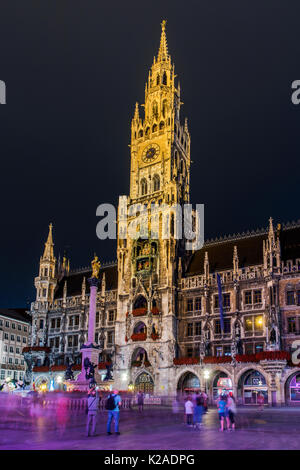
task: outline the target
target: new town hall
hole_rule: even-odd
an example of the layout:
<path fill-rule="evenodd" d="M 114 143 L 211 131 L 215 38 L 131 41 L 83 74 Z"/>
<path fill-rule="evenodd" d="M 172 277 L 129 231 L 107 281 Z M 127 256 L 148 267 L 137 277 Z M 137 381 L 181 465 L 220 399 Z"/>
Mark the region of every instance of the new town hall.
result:
<path fill-rule="evenodd" d="M 300 224 L 295 223 L 275 226 L 270 218 L 267 229 L 259 230 L 207 241 L 200 250 L 186 251 L 184 240 L 177 240 L 172 233 L 168 239 L 162 237 L 161 214 L 156 216 L 157 238 L 117 239 L 117 262 L 101 266 L 96 315 L 96 342 L 100 345 L 97 381 L 124 390 L 142 390 L 153 395 L 169 395 L 200 388 L 208 391 L 211 400 L 223 389 L 232 390 L 242 404 L 256 404 L 259 391 L 263 395 L 267 404 L 296 403 L 300 401 L 300 369 L 292 358 L 295 341 L 300 339 Z M 136 105 L 131 125 L 131 147 L 130 194 L 125 200 L 127 206 L 138 203 L 157 206 L 189 203 L 190 167 L 190 136 L 187 123 L 180 120 L 181 97 L 179 84 L 175 83 L 175 72 L 167 46 L 165 25 L 163 21 L 159 50 L 150 70 L 145 90 L 144 118 L 140 116 L 139 104 Z M 42 381 L 49 386 L 50 380 L 56 388 L 63 382 L 67 361 L 72 360 L 75 375 L 80 372 L 81 356 L 80 349 L 87 337 L 88 324 L 90 268 L 70 270 L 69 262 L 65 257 L 57 262 L 55 257 L 51 224 L 35 283 L 37 300 L 31 305 L 32 326 L 31 345 L 23 350 L 28 367 L 28 375 L 37 387 Z M 221 330 L 218 293 L 216 277 L 217 273 L 221 275 L 224 313 L 224 326 Z M 112 364 L 113 381 L 105 382 L 106 364 Z M 118 222 L 122 225 L 122 211 L 119 207 Z"/>

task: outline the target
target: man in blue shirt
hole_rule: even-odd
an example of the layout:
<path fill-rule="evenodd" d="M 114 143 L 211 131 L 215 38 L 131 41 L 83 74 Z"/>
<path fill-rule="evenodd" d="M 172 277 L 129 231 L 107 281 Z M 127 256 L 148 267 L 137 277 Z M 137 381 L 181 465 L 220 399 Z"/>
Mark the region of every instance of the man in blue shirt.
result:
<path fill-rule="evenodd" d="M 114 401 L 113 406 L 109 406 L 108 411 L 107 430 L 107 434 L 111 436 L 111 425 L 112 419 L 114 419 L 115 427 L 115 432 L 118 436 L 120 434 L 119 429 L 119 407 L 121 404 L 121 398 L 119 394 L 118 396 L 118 390 L 114 390 L 112 394 L 109 395 L 107 402 L 110 404 L 112 403 L 112 397 Z"/>
<path fill-rule="evenodd" d="M 225 394 L 222 394 L 219 398 L 217 402 L 217 406 L 220 423 L 220 427 L 219 431 L 223 432 L 224 430 L 224 423 L 226 415 L 227 403 L 227 398 Z"/>

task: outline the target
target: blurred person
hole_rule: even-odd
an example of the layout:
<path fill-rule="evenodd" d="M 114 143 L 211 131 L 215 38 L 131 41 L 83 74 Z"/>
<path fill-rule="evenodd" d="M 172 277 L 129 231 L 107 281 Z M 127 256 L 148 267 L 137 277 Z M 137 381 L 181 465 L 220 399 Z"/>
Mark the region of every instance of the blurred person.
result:
<path fill-rule="evenodd" d="M 202 397 L 198 395 L 196 398 L 196 403 L 193 410 L 193 420 L 194 428 L 200 430 L 202 423 L 202 417 L 204 412 L 203 401 Z"/>
<path fill-rule="evenodd" d="M 232 392 L 230 392 L 228 397 L 227 398 L 227 405 L 228 415 L 226 419 L 227 419 L 227 429 L 230 430 L 230 423 L 232 431 L 235 431 L 235 418 L 237 409 L 236 408 L 236 400 Z"/>
<path fill-rule="evenodd" d="M 226 408 L 227 404 L 226 395 L 222 394 L 223 395 L 220 395 L 218 400 L 217 403 L 217 407 L 220 424 L 220 428 L 219 431 L 223 432 L 224 430 L 224 423 L 226 416 Z"/>
<path fill-rule="evenodd" d="M 258 410 L 261 411 L 265 410 L 264 409 L 264 395 L 260 392 L 259 391 L 257 398 L 257 402 L 259 406 Z"/>
<path fill-rule="evenodd" d="M 204 412 L 206 413 L 208 410 L 208 397 L 206 393 L 204 392 L 206 391 L 202 391 L 201 394 L 201 398 L 202 396 L 203 402 Z"/>
<path fill-rule="evenodd" d="M 99 409 L 99 405 L 100 401 L 98 392 L 95 387 L 94 385 L 89 391 L 88 393 L 87 414 L 86 436 L 88 437 L 90 436 L 94 436 L 95 434 L 97 418 L 97 414 Z M 92 428 L 91 435 L 90 433 L 90 424 Z"/>
<path fill-rule="evenodd" d="M 107 427 L 107 434 L 111 436 L 111 423 L 114 418 L 115 431 L 115 434 L 120 435 L 119 428 L 119 411 L 120 413 L 119 407 L 121 404 L 121 398 L 119 394 L 118 395 L 118 390 L 114 390 L 108 397 L 106 403 L 106 408 L 108 412 Z"/>
<path fill-rule="evenodd" d="M 178 418 L 177 417 L 179 413 L 180 409 L 180 407 L 179 402 L 177 397 L 175 397 L 172 403 L 172 411 L 176 418 L 177 421 Z"/>
<path fill-rule="evenodd" d="M 142 412 L 143 411 L 144 403 L 144 393 L 141 391 L 139 391 L 137 396 L 138 408 L 139 412 Z"/>
<path fill-rule="evenodd" d="M 188 426 L 192 426 L 193 420 L 193 412 L 194 406 L 192 401 L 190 397 L 187 397 L 185 404 L 185 411 L 186 419 L 186 423 Z"/>
<path fill-rule="evenodd" d="M 60 436 L 61 438 L 64 434 L 66 429 L 67 422 L 69 417 L 68 405 L 68 401 L 67 397 L 65 397 L 63 393 L 59 393 L 57 398 L 56 413 L 56 420 L 59 431 Z"/>

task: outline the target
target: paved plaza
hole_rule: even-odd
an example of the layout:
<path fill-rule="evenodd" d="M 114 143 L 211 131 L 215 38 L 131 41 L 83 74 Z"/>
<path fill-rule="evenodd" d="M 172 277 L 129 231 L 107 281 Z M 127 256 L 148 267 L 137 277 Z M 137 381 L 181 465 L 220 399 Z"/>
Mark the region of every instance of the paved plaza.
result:
<path fill-rule="evenodd" d="M 106 411 L 99 413 L 97 427 L 96 436 L 87 438 L 85 434 L 85 428 L 86 416 L 84 412 L 70 413 L 65 428 L 56 422 L 55 415 L 51 410 L 43 410 L 42 415 L 31 418 L 26 411 L 21 408 L 12 411 L 2 410 L 0 426 L 0 449 L 30 449 L 34 450 L 57 449 L 68 449 L 79 450 L 83 449 L 128 450 L 136 449 L 155 450 L 184 450 L 219 449 L 266 450 L 281 449 L 294 450 L 300 448 L 300 408 L 294 408 L 266 409 L 260 412 L 255 408 L 239 408 L 237 419 L 237 430 L 233 432 L 218 432 L 218 418 L 216 409 L 212 409 L 204 416 L 203 427 L 199 432 L 183 424 L 183 415 L 173 415 L 171 409 L 160 407 L 145 408 L 144 413 L 139 413 L 136 409 L 121 411 L 120 427 L 121 435 L 115 435 L 107 436 L 106 431 Z"/>

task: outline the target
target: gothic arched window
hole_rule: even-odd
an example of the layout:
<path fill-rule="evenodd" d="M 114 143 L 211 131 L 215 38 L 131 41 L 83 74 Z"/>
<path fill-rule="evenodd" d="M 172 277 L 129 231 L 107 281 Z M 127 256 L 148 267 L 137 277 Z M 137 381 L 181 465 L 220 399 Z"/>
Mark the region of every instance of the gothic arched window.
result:
<path fill-rule="evenodd" d="M 167 109 L 167 100 L 164 100 L 162 106 L 162 113 L 164 118 L 166 117 Z"/>
<path fill-rule="evenodd" d="M 167 85 L 167 76 L 166 72 L 163 73 L 163 77 L 162 81 L 163 85 Z"/>
<path fill-rule="evenodd" d="M 156 84 L 159 85 L 160 81 L 160 76 L 158 73 L 156 79 Z"/>
<path fill-rule="evenodd" d="M 156 101 L 153 102 L 153 106 L 152 108 L 154 117 L 157 118 L 158 116 L 158 105 Z"/>
<path fill-rule="evenodd" d="M 159 129 L 162 130 L 163 129 L 165 124 L 164 123 L 162 120 L 159 125 Z"/>
<path fill-rule="evenodd" d="M 153 179 L 153 190 L 156 191 L 160 190 L 160 179 L 159 175 L 156 174 Z"/>
<path fill-rule="evenodd" d="M 147 182 L 145 178 L 144 177 L 141 181 L 141 195 L 146 195 L 147 193 Z"/>
<path fill-rule="evenodd" d="M 157 125 L 158 124 L 154 124 L 152 128 L 152 132 L 156 132 L 158 128 Z"/>

